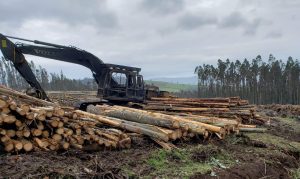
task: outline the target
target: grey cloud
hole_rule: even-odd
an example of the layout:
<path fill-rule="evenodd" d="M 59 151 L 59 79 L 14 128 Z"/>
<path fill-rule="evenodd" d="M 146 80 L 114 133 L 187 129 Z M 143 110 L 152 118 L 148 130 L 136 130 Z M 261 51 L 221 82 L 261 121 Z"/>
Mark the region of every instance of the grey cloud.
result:
<path fill-rule="evenodd" d="M 143 0 L 142 4 L 141 2 L 141 7 L 146 10 L 150 11 L 151 13 L 160 14 L 169 14 L 178 12 L 184 9 L 184 1 L 182 0 Z"/>
<path fill-rule="evenodd" d="M 244 35 L 255 35 L 257 31 L 258 28 L 265 23 L 268 23 L 261 18 L 255 18 L 251 20 L 239 12 L 235 11 L 233 12 L 224 18 L 220 21 L 219 26 L 221 28 L 243 28 L 244 30 Z"/>
<path fill-rule="evenodd" d="M 180 28 L 190 30 L 195 29 L 202 26 L 208 25 L 212 25 L 217 24 L 217 18 L 212 16 L 204 16 L 188 14 L 186 14 L 180 18 L 178 22 L 178 25 Z"/>
<path fill-rule="evenodd" d="M 0 33 L 31 39 L 36 39 L 53 43 L 77 46 L 92 53 L 101 58 L 103 62 L 141 67 L 146 79 L 155 76 L 179 76 L 183 73 L 193 74 L 194 66 L 204 63 L 209 64 L 215 64 L 217 59 L 221 58 L 240 59 L 252 57 L 259 53 L 268 56 L 270 52 L 275 53 L 276 57 L 284 59 L 287 54 L 299 59 L 299 43 L 296 39 L 300 25 L 298 6 L 300 0 L 236 0 L 232 1 L 218 0 L 134 0 L 127 1 L 121 0 L 43 0 L 1 0 L 0 5 Z M 90 71 L 78 66 L 67 63 L 62 64 L 52 60 L 41 60 L 37 58 L 36 62 L 51 72 L 63 70 L 71 77 L 91 77 Z M 26 56 L 30 61 L 33 56 Z M 275 43 L 270 39 L 277 39 Z M 238 2 L 245 3 L 239 6 Z"/>
<path fill-rule="evenodd" d="M 298 19 L 297 15 L 296 14 L 292 14 L 294 15 L 291 15 L 291 19 L 295 21 L 299 20 Z"/>
<path fill-rule="evenodd" d="M 229 28 L 233 28 L 241 26 L 248 23 L 246 18 L 239 12 L 234 12 L 232 13 L 223 19 L 221 21 L 219 25 L 220 27 Z"/>
<path fill-rule="evenodd" d="M 243 1 L 238 1 L 238 6 L 242 7 L 246 7 L 253 4 L 254 2 L 254 0 L 241 0 Z"/>
<path fill-rule="evenodd" d="M 300 1 L 298 0 L 266 0 L 260 1 L 262 0 L 241 0 L 237 2 L 238 6 L 244 8 L 242 7 L 257 6 L 255 7 L 264 6 L 272 7 L 289 8 L 299 8 L 300 4 Z"/>
<path fill-rule="evenodd" d="M 272 31 L 268 33 L 265 37 L 269 39 L 277 39 L 282 37 L 284 35 L 280 32 L 276 31 Z"/>
<path fill-rule="evenodd" d="M 271 5 L 283 8 L 299 8 L 300 6 L 300 1 L 298 0 L 270 0 L 266 2 L 270 4 L 271 4 Z"/>
<path fill-rule="evenodd" d="M 21 1 L 23 0 L 13 0 L 9 1 L 0 1 L 0 21 L 7 24 L 12 25 L 20 25 L 24 20 L 33 19 L 55 19 L 67 24 L 73 25 L 77 25 L 88 24 L 95 25 L 99 28 L 115 28 L 118 24 L 118 19 L 112 11 L 107 8 L 106 1 L 102 1 L 92 0 L 88 2 L 87 1 L 73 0 L 66 0 L 62 1 L 58 0 L 47 1 L 31 0 Z"/>
<path fill-rule="evenodd" d="M 244 34 L 247 35 L 255 35 L 257 30 L 262 23 L 262 19 L 257 18 L 255 19 L 251 22 L 248 22 L 246 26 L 245 25 L 245 30 Z"/>

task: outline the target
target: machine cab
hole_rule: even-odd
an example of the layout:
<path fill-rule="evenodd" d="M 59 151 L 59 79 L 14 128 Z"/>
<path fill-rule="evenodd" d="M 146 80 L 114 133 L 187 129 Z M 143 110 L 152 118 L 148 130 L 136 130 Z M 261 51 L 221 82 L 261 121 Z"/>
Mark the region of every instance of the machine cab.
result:
<path fill-rule="evenodd" d="M 140 68 L 124 66 L 120 65 L 109 64 L 105 64 L 106 66 L 106 74 L 104 87 L 103 92 L 103 99 L 105 99 L 109 101 L 118 102 L 143 102 L 145 98 L 145 94 L 143 76 L 138 74 L 139 73 L 141 69 Z"/>

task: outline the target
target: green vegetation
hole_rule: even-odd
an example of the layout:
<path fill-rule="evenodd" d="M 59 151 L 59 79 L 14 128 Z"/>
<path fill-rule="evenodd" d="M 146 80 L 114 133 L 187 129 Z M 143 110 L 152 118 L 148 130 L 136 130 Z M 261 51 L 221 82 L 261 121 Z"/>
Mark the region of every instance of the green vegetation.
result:
<path fill-rule="evenodd" d="M 29 65 L 36 78 L 42 87 L 46 90 L 52 90 L 57 91 L 55 90 L 76 91 L 88 91 L 97 90 L 97 85 L 94 79 L 86 79 L 82 80 L 78 79 L 77 80 L 66 77 L 62 71 L 59 73 L 50 73 L 44 68 L 35 64 L 32 60 Z M 28 84 L 25 80 L 16 69 L 12 63 L 3 59 L 0 59 L 0 84 L 7 86 L 14 89 L 21 90 L 28 88 Z"/>
<path fill-rule="evenodd" d="M 242 151 L 238 150 L 237 154 L 236 151 L 228 150 L 225 148 L 211 144 L 205 145 L 200 144 L 195 146 L 189 146 L 189 148 L 184 147 L 176 150 L 168 151 L 161 149 L 154 150 L 143 159 L 142 163 L 146 164 L 147 168 L 143 174 L 142 178 L 151 178 L 155 177 L 162 178 L 188 178 L 195 175 L 205 174 L 214 176 L 216 169 L 221 169 L 225 170 L 238 164 L 242 164 L 245 162 L 237 160 L 240 156 L 239 155 L 234 155 L 244 153 L 248 157 L 254 154 L 257 158 L 257 160 L 262 160 L 267 164 L 274 166 L 278 164 L 278 161 L 276 157 L 282 156 L 283 157 L 287 157 L 289 152 L 300 152 L 300 143 L 287 140 L 281 137 L 266 133 L 249 133 L 239 136 L 231 137 L 224 140 L 225 145 L 235 145 L 238 147 L 245 144 L 245 148 L 243 147 Z M 290 172 L 289 175 L 294 179 L 299 179 L 300 173 L 300 168 L 289 168 Z M 138 177 L 129 166 L 124 170 L 130 177 Z M 251 142 L 256 142 L 267 144 L 267 148 L 263 148 L 252 146 Z"/>
<path fill-rule="evenodd" d="M 197 85 L 185 84 L 170 83 L 166 82 L 158 81 L 146 80 L 145 83 L 150 85 L 152 84 L 159 87 L 161 89 L 159 90 L 173 92 L 188 91 L 192 91 L 197 90 Z"/>
<path fill-rule="evenodd" d="M 76 91 L 88 91 L 97 90 L 97 85 L 94 79 L 87 78 L 82 80 L 78 80 L 67 78 L 62 71 L 58 74 L 59 73 L 50 73 L 44 68 L 35 64 L 31 61 L 29 64 L 34 74 L 41 85 L 45 90 L 62 90 L 71 91 L 69 90 Z M 14 89 L 26 89 L 29 85 L 17 71 L 10 62 L 0 59 L 0 84 L 10 87 Z M 189 91 L 197 91 L 197 85 L 187 84 L 183 84 L 171 83 L 159 81 L 146 80 L 145 83 L 148 84 L 152 84 L 159 87 L 160 90 L 172 92 Z"/>
<path fill-rule="evenodd" d="M 175 177 L 183 178 L 188 177 L 195 173 L 206 173 L 212 171 L 212 166 L 211 166 L 206 162 L 201 163 L 195 162 L 192 161 L 191 154 L 189 151 L 182 149 L 178 150 L 170 151 L 163 150 L 159 150 L 154 152 L 147 161 L 147 162 L 154 170 L 150 175 L 149 177 L 155 176 L 168 177 L 172 178 Z"/>
<path fill-rule="evenodd" d="M 300 143 L 298 142 L 289 141 L 281 137 L 276 136 L 266 133 L 249 133 L 244 135 L 248 136 L 251 140 L 255 141 L 259 141 L 264 143 L 272 147 L 272 146 L 276 148 L 289 151 L 293 151 L 300 152 Z"/>
<path fill-rule="evenodd" d="M 180 149 L 169 151 L 164 150 L 160 149 L 153 152 L 146 161 L 148 165 L 150 165 L 153 170 L 148 177 L 150 178 L 154 176 L 159 176 L 163 178 L 188 178 L 196 173 L 201 174 L 208 173 L 212 173 L 214 168 L 227 168 L 235 164 L 236 162 L 230 154 L 225 151 L 219 149 L 215 146 L 209 145 L 200 145 L 187 149 Z"/>
<path fill-rule="evenodd" d="M 131 169 L 127 166 L 123 168 L 124 173 L 126 173 L 129 178 L 137 178 L 137 177 L 134 171 L 130 170 Z"/>
<path fill-rule="evenodd" d="M 300 120 L 299 120 L 295 118 L 292 118 L 289 117 L 285 118 L 278 118 L 280 122 L 281 123 L 292 128 L 294 131 L 299 131 L 300 133 Z"/>
<path fill-rule="evenodd" d="M 291 171 L 291 175 L 292 179 L 300 179 L 300 168 L 296 169 Z"/>
<path fill-rule="evenodd" d="M 271 53 L 268 59 L 264 59 L 259 55 L 255 58 L 251 60 L 247 59 L 239 60 L 232 60 L 228 59 L 224 60 L 219 59 L 216 66 L 208 64 L 199 65 L 195 68 L 195 72 L 198 76 L 199 87 L 199 97 L 212 97 L 239 96 L 243 99 L 247 99 L 254 104 L 270 104 L 274 103 L 279 104 L 300 104 L 300 96 L 299 92 L 300 86 L 300 81 L 299 77 L 300 71 L 300 64 L 299 60 L 289 57 L 285 60 L 276 59 Z"/>
<path fill-rule="evenodd" d="M 167 160 L 167 155 L 168 155 L 167 151 L 163 150 L 159 150 L 157 151 L 153 154 L 152 154 L 151 158 L 148 159 L 147 163 L 151 166 L 157 170 L 163 169 L 165 167 Z"/>

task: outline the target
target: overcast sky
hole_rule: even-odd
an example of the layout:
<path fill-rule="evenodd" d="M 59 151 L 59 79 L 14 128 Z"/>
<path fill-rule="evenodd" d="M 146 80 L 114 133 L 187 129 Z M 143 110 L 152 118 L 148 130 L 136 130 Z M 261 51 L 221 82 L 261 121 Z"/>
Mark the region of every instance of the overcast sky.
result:
<path fill-rule="evenodd" d="M 300 0 L 106 0 L 50 0 L 46 1 L 36 0 L 9 0 L 0 2 L 0 33 L 14 36 L 66 45 L 73 45 L 90 52 L 101 58 L 103 62 L 141 67 L 144 78 L 192 76 L 195 67 L 204 63 L 216 64 L 217 59 L 233 59 L 254 58 L 259 54 L 266 59 L 271 52 L 277 59 L 285 59 L 289 56 L 299 59 L 300 53 Z M 32 60 L 46 68 L 51 72 L 58 72 L 62 69 L 68 77 L 77 78 L 92 77 L 90 71 L 83 67 L 49 59 L 26 56 L 28 60 Z"/>

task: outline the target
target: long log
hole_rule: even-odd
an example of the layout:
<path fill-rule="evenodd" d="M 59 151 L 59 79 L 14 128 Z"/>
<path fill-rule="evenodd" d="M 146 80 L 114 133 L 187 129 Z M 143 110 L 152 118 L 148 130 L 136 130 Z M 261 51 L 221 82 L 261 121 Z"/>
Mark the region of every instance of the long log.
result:
<path fill-rule="evenodd" d="M 211 102 L 215 103 L 218 102 L 229 103 L 230 101 L 230 99 L 228 98 L 161 98 L 153 97 L 149 100 L 154 101 L 182 101 L 199 102 Z"/>
<path fill-rule="evenodd" d="M 134 125 L 126 123 L 126 121 L 120 119 L 109 117 L 102 116 L 78 110 L 74 111 L 78 114 L 83 116 L 86 117 L 94 119 L 100 122 L 111 126 L 116 127 L 127 130 L 132 132 L 141 133 L 143 134 L 151 137 L 160 139 L 164 141 L 168 141 L 169 139 L 169 137 L 163 133 L 159 133 L 145 128 L 140 127 L 140 125 Z"/>
<path fill-rule="evenodd" d="M 236 125 L 240 124 L 240 120 L 238 119 L 222 118 L 215 117 L 199 116 L 195 115 L 191 115 L 189 116 L 185 116 L 186 119 L 188 119 L 204 123 L 209 124 L 215 125 L 216 124 L 232 125 Z"/>
<path fill-rule="evenodd" d="M 179 128 L 179 122 L 176 120 L 171 120 L 162 115 L 158 113 L 152 113 L 141 110 L 136 110 L 129 108 L 125 108 L 118 106 L 111 106 L 99 105 L 95 106 L 91 105 L 87 107 L 87 111 L 91 113 L 96 114 L 108 116 L 135 122 L 139 123 L 148 124 L 156 126 L 171 128 Z"/>
<path fill-rule="evenodd" d="M 230 104 L 228 103 L 209 103 L 203 102 L 203 103 L 198 102 L 182 101 L 147 101 L 147 105 L 167 106 L 180 107 L 202 107 L 219 108 L 226 108 L 230 107 Z"/>
<path fill-rule="evenodd" d="M 121 108 L 115 109 L 118 107 L 114 106 L 113 107 L 105 106 L 95 106 L 91 105 L 87 107 L 87 111 L 91 113 L 96 114 L 104 115 L 121 119 L 123 119 L 135 122 L 153 125 L 162 127 L 173 128 L 179 128 L 179 122 L 175 120 L 168 120 L 164 118 L 163 118 L 157 113 L 144 113 L 140 111 L 131 111 L 124 109 L 126 108 Z"/>
<path fill-rule="evenodd" d="M 57 104 L 43 100 L 35 98 L 36 97 L 29 96 L 23 93 L 7 88 L 6 88 L 2 86 L 0 86 L 0 94 L 5 95 L 13 96 L 14 97 L 18 98 L 18 100 L 22 101 L 23 99 L 29 101 L 33 104 L 48 106 L 57 106 Z"/>
<path fill-rule="evenodd" d="M 248 132 L 263 133 L 267 131 L 267 129 L 265 128 L 239 128 L 239 131 L 242 132 Z"/>
<path fill-rule="evenodd" d="M 157 132 L 158 133 L 163 133 L 169 137 L 169 139 L 176 140 L 176 139 L 182 137 L 177 134 L 180 132 L 176 131 L 181 129 L 172 130 L 160 127 L 159 127 L 152 125 L 140 123 L 129 121 L 124 122 L 131 125 L 142 127 L 141 128 L 149 129 L 148 130 Z"/>
<path fill-rule="evenodd" d="M 95 106 L 90 105 L 89 107 L 88 105 L 87 111 L 94 112 L 99 114 L 108 115 L 110 116 L 122 118 L 128 120 L 137 122 L 151 124 L 159 126 L 157 122 L 154 120 L 159 120 L 175 122 L 179 123 L 179 126 L 183 128 L 188 127 L 188 130 L 195 133 L 200 134 L 206 134 L 206 129 L 213 132 L 217 132 L 222 134 L 222 135 L 226 132 L 220 127 L 214 126 L 203 123 L 198 122 L 189 120 L 182 117 L 179 117 L 173 116 L 157 113 L 149 112 L 142 110 L 118 106 L 105 106 L 101 105 Z M 142 120 L 140 119 L 145 116 L 149 116 L 156 117 L 151 120 Z M 126 115 L 121 115 L 123 114 L 128 114 Z M 163 127 L 167 127 L 165 126 L 160 126 Z"/>
<path fill-rule="evenodd" d="M 180 107 L 166 106 L 150 105 L 146 105 L 142 107 L 144 108 L 142 109 L 149 110 L 160 110 L 165 111 L 165 110 L 170 111 L 174 111 L 191 112 L 226 112 L 231 110 L 228 108 L 209 108 L 187 107 Z"/>

